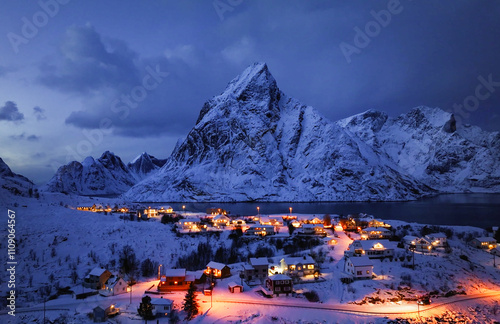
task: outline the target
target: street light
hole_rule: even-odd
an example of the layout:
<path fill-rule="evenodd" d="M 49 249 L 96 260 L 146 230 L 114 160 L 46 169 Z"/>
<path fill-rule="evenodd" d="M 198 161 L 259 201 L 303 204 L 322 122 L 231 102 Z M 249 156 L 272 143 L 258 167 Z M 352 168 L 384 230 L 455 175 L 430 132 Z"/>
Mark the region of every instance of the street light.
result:
<path fill-rule="evenodd" d="M 292 216 L 292 207 L 289 207 L 290 216 Z"/>
<path fill-rule="evenodd" d="M 183 214 L 185 214 L 185 207 L 187 206 L 184 205 L 182 206 L 183 210 Z"/>
<path fill-rule="evenodd" d="M 162 266 L 162 265 L 161 263 L 158 267 L 158 279 L 161 279 L 161 270 L 160 270 Z"/>
<path fill-rule="evenodd" d="M 260 216 L 260 208 L 261 207 L 257 206 L 258 216 Z"/>

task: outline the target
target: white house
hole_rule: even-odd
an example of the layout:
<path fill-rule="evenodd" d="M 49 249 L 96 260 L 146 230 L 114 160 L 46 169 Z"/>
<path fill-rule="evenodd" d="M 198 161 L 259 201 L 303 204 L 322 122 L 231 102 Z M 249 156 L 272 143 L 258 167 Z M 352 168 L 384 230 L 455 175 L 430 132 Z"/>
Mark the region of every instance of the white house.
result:
<path fill-rule="evenodd" d="M 200 220 L 197 218 L 185 218 L 187 219 L 182 219 L 178 221 L 177 226 L 180 229 L 184 231 L 186 231 L 195 232 L 200 231 Z"/>
<path fill-rule="evenodd" d="M 283 274 L 292 275 L 296 275 L 300 277 L 308 275 L 312 275 L 319 270 L 313 258 L 309 256 L 304 256 L 302 257 L 286 257 L 282 259 L 280 263 L 281 265 L 281 269 Z"/>
<path fill-rule="evenodd" d="M 230 222 L 230 218 L 227 216 L 223 214 L 218 214 L 220 215 L 216 215 L 212 220 L 214 226 L 225 226 Z"/>
<path fill-rule="evenodd" d="M 108 279 L 104 285 L 104 288 L 99 291 L 99 294 L 103 296 L 112 296 L 122 294 L 127 292 L 127 289 L 128 285 L 123 279 L 123 278 L 115 276 L 113 276 Z"/>
<path fill-rule="evenodd" d="M 348 256 L 355 256 L 353 255 L 362 256 L 366 256 L 371 259 L 376 258 L 394 257 L 394 248 L 392 243 L 387 240 L 355 240 L 349 245 L 348 249 L 343 253 Z"/>
<path fill-rule="evenodd" d="M 269 235 L 273 235 L 275 234 L 275 230 L 274 226 L 270 225 L 264 225 L 256 224 L 251 226 L 250 226 L 245 233 L 247 235 L 259 235 L 264 236 Z"/>
<path fill-rule="evenodd" d="M 361 231 L 361 239 L 366 240 L 387 239 L 388 239 L 392 236 L 392 232 L 388 229 L 384 227 L 367 227 Z"/>
<path fill-rule="evenodd" d="M 388 228 L 391 227 L 390 225 L 383 222 L 382 220 L 378 219 L 372 219 L 372 220 L 368 222 L 368 226 L 371 227 L 384 227 Z"/>
<path fill-rule="evenodd" d="M 442 247 L 446 246 L 447 241 L 447 237 L 446 234 L 442 233 L 433 233 L 425 236 L 426 239 L 435 247 Z"/>
<path fill-rule="evenodd" d="M 357 257 L 346 257 L 346 271 L 351 274 L 352 274 L 354 278 L 359 279 L 371 279 L 373 274 L 373 262 L 368 257 L 364 256 Z"/>
<path fill-rule="evenodd" d="M 295 233 L 299 235 L 316 235 L 325 236 L 327 235 L 325 230 L 323 224 L 303 224 L 293 233 Z"/>
<path fill-rule="evenodd" d="M 491 249 L 496 247 L 497 245 L 497 243 L 495 239 L 491 237 L 477 237 L 479 238 L 475 238 L 469 243 L 473 246 L 477 248 L 486 249 Z"/>
<path fill-rule="evenodd" d="M 172 309 L 173 302 L 172 300 L 161 297 L 162 298 L 151 298 L 152 312 L 154 316 L 160 316 L 158 317 L 168 316 Z"/>

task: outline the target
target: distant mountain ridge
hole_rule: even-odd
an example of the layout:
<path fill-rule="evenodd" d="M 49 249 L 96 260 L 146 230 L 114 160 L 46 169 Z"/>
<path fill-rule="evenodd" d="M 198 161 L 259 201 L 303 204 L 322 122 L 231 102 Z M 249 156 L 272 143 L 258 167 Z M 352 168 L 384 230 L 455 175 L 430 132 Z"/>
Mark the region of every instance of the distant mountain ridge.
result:
<path fill-rule="evenodd" d="M 98 160 L 88 156 L 82 163 L 75 161 L 60 167 L 56 173 L 43 189 L 47 191 L 72 193 L 82 195 L 117 195 L 125 192 L 138 182 L 146 177 L 152 172 L 159 169 L 165 162 L 165 160 L 160 160 L 144 152 L 127 165 L 122 162 L 121 158 L 106 150 Z"/>

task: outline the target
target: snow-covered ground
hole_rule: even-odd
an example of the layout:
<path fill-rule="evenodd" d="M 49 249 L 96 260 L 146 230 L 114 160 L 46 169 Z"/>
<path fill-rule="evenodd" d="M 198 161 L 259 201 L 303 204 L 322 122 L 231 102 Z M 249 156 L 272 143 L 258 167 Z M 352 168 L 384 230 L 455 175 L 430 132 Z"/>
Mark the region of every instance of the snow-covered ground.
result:
<path fill-rule="evenodd" d="M 428 254 L 415 254 L 416 270 L 408 268 L 410 254 L 402 249 L 396 248 L 397 259 L 374 260 L 374 272 L 378 277 L 373 280 L 361 280 L 343 285 L 340 280 L 344 275 L 344 251 L 352 240 L 344 232 L 336 231 L 338 243 L 334 246 L 322 245 L 312 249 L 317 254 L 326 253 L 321 267 L 322 279 L 315 282 L 311 277 L 307 282 L 294 285 L 295 296 L 265 298 L 255 292 L 256 288 L 245 285 L 243 294 L 230 294 L 226 286 L 230 281 L 240 282 L 239 273 L 243 263 L 230 264 L 233 276 L 217 283 L 211 303 L 209 296 L 198 295 L 201 313 L 192 323 L 384 323 L 401 317 L 416 322 L 419 314 L 427 322 L 435 321 L 434 317 L 457 318 L 461 316 L 471 322 L 490 323 L 500 320 L 500 267 L 494 268 L 492 256 L 487 252 L 469 247 L 463 239 L 471 235 L 483 235 L 484 230 L 476 227 L 442 227 L 452 229 L 453 235 L 449 241 L 453 252 L 438 251 Z M 149 258 L 169 268 L 174 266 L 178 258 L 196 250 L 200 241 L 207 242 L 214 246 L 230 246 L 229 231 L 224 232 L 218 236 L 176 235 L 172 230 L 172 225 L 161 224 L 158 219 L 140 222 L 123 219 L 120 214 L 107 215 L 75 210 L 76 206 L 98 204 L 115 204 L 115 199 L 93 198 L 43 193 L 40 199 L 16 198 L 16 232 L 19 246 L 16 256 L 16 303 L 17 311 L 15 319 L 3 311 L 0 316 L 0 323 L 12 323 L 43 322 L 43 300 L 56 292 L 55 286 L 68 287 L 76 293 L 84 292 L 80 283 L 83 277 L 96 266 L 105 267 L 114 273 L 118 272 L 117 260 L 119 251 L 128 244 L 133 247 L 139 261 Z M 95 307 L 114 304 L 122 310 L 122 314 L 112 319 L 116 323 L 140 323 L 140 318 L 136 311 L 144 291 L 158 282 L 155 278 L 140 278 L 131 293 L 112 297 L 92 296 L 79 301 L 69 294 L 46 302 L 46 317 L 53 321 L 59 318 L 62 323 L 91 323 L 88 313 Z M 419 234 L 423 224 L 388 221 L 399 234 Z M 413 297 L 434 290 L 438 297 L 433 297 L 432 305 L 418 307 Z M 240 253 L 244 255 L 269 239 L 257 239 L 240 247 Z M 175 308 L 180 308 L 185 292 L 177 292 L 164 296 L 174 300 Z M 302 293 L 313 290 L 318 293 L 321 302 L 315 303 L 307 301 Z M 278 263 L 284 252 L 272 246 L 276 253 L 272 260 Z M 4 273 L 0 293 L 7 296 L 6 277 Z M 465 291 L 466 295 L 443 297 L 451 291 Z M 281 228 L 280 237 L 287 238 L 287 228 Z M 75 269 L 78 276 L 76 283 L 70 277 Z M 487 296 L 482 299 L 466 299 Z M 312 215 L 298 215 L 306 218 Z M 166 318 L 159 321 L 166 323 Z"/>

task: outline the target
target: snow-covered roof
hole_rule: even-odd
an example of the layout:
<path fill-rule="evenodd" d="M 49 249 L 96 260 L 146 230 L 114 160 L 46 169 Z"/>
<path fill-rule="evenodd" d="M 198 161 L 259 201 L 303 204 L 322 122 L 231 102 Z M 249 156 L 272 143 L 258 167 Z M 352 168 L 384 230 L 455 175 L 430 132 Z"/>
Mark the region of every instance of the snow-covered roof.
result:
<path fill-rule="evenodd" d="M 211 268 L 212 269 L 221 270 L 227 265 L 213 261 L 210 261 L 207 265 L 207 267 Z"/>
<path fill-rule="evenodd" d="M 479 237 L 474 239 L 480 242 L 491 242 L 495 241 L 496 243 L 496 240 L 494 238 L 490 237 Z"/>
<path fill-rule="evenodd" d="M 113 276 L 111 277 L 107 280 L 106 285 L 109 287 L 114 287 L 118 282 L 121 278 L 122 277 Z"/>
<path fill-rule="evenodd" d="M 170 305 L 174 302 L 172 300 L 161 297 L 162 298 L 151 298 L 151 304 L 154 305 Z"/>
<path fill-rule="evenodd" d="M 229 288 L 240 287 L 242 287 L 242 285 L 240 285 L 234 282 L 229 282 L 228 285 Z"/>
<path fill-rule="evenodd" d="M 313 258 L 309 256 L 306 256 L 302 257 L 287 257 L 283 258 L 283 259 L 287 265 L 292 265 L 300 263 L 303 264 L 311 264 L 315 263 L 314 259 L 311 259 Z"/>
<path fill-rule="evenodd" d="M 254 270 L 253 266 L 252 266 L 248 264 L 243 264 L 243 269 L 246 270 Z"/>
<path fill-rule="evenodd" d="M 382 227 L 368 227 L 362 230 L 368 232 L 374 231 L 377 231 L 390 232 L 390 230 L 386 228 Z"/>
<path fill-rule="evenodd" d="M 359 257 L 350 257 L 349 259 L 352 264 L 356 267 L 365 266 L 373 266 L 373 262 L 366 256 L 361 256 Z"/>
<path fill-rule="evenodd" d="M 261 265 L 259 266 L 267 265 L 269 264 L 268 259 L 265 257 L 262 257 L 258 258 L 250 258 L 250 264 L 253 265 Z"/>
<path fill-rule="evenodd" d="M 363 250 L 379 249 L 383 248 L 385 249 L 389 248 L 393 248 L 393 247 L 388 240 L 357 240 L 352 243 L 357 245 L 358 247 L 360 244 Z"/>
<path fill-rule="evenodd" d="M 102 275 L 105 271 L 107 271 L 106 269 L 98 267 L 94 268 L 89 274 L 89 276 L 98 276 L 98 277 Z"/>
<path fill-rule="evenodd" d="M 188 276 L 192 276 L 196 279 L 200 279 L 203 276 L 204 272 L 203 270 L 200 270 L 196 271 L 186 271 L 186 281 L 188 281 L 187 278 Z"/>
<path fill-rule="evenodd" d="M 403 237 L 403 240 L 406 241 L 413 241 L 417 239 L 418 239 L 418 237 L 410 235 L 407 235 Z"/>
<path fill-rule="evenodd" d="M 278 280 L 291 280 L 291 278 L 285 275 L 281 274 L 277 274 L 275 275 L 269 276 L 268 278 L 273 281 Z"/>
<path fill-rule="evenodd" d="M 229 220 L 229 217 L 220 214 L 216 216 L 212 219 L 215 220 Z"/>
<path fill-rule="evenodd" d="M 168 277 L 181 277 L 186 276 L 186 270 L 184 269 L 167 269 L 165 272 L 165 276 Z"/>

